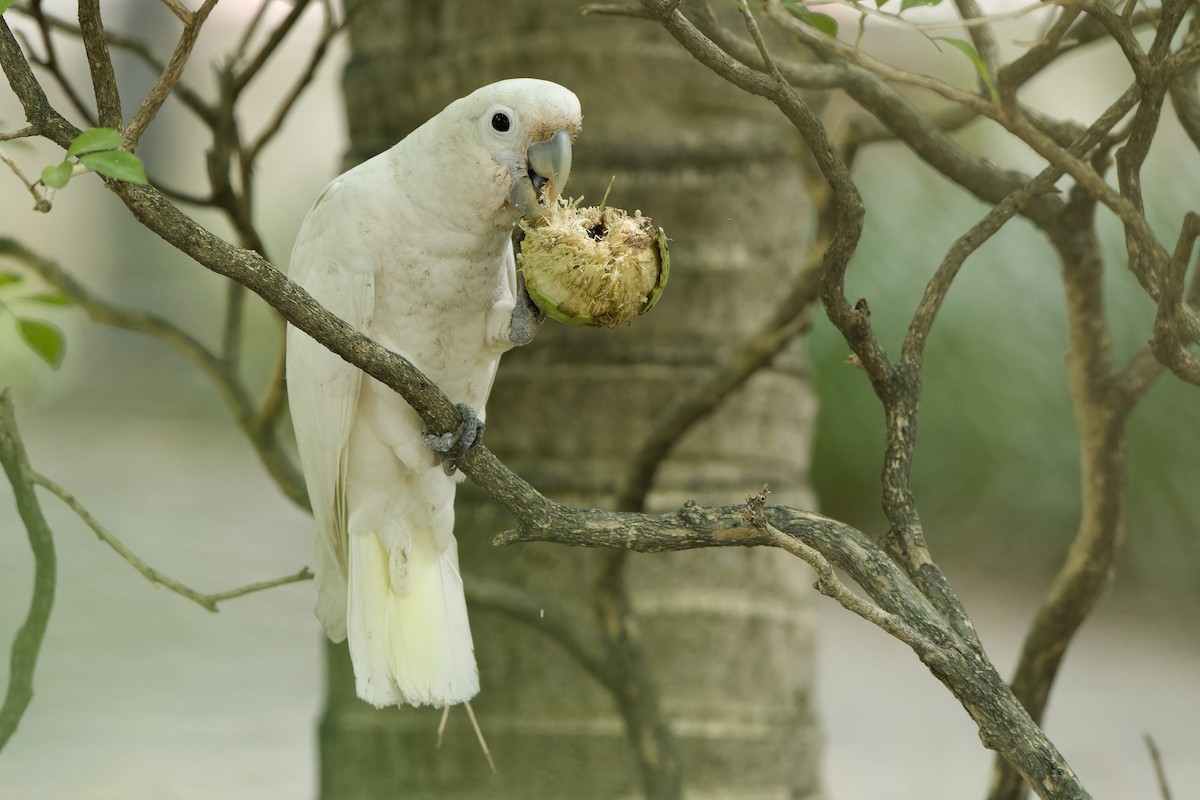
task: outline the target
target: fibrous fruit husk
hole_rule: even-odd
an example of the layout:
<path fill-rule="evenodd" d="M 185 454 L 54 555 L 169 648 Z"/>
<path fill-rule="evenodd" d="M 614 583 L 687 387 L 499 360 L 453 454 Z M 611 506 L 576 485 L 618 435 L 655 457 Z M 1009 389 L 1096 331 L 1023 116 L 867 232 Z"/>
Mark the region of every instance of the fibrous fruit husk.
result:
<path fill-rule="evenodd" d="M 560 201 L 540 220 L 522 220 L 523 237 L 517 259 L 531 299 L 552 318 L 571 325 L 593 327 L 615 327 L 648 310 L 656 303 L 670 274 L 666 235 L 638 210 L 633 215 L 614 207 L 579 207 L 577 203 Z"/>

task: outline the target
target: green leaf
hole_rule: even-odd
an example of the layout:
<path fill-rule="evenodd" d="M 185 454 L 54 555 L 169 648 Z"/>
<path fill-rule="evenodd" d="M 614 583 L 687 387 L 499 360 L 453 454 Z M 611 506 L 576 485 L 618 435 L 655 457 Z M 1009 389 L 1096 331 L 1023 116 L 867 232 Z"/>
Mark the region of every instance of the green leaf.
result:
<path fill-rule="evenodd" d="M 933 37 L 932 40 L 935 44 L 940 41 L 949 44 L 959 50 L 969 59 L 989 91 L 993 104 L 999 104 L 999 99 L 997 89 L 985 63 L 979 55 L 974 46 L 968 41 L 956 38 L 940 37 Z"/>
<path fill-rule="evenodd" d="M 828 15 L 808 10 L 794 0 L 784 0 L 783 6 L 791 13 L 812 27 L 829 36 L 836 38 L 838 31 L 838 24 L 835 18 Z"/>
<path fill-rule="evenodd" d="M 26 318 L 17 318 L 19 333 L 32 350 L 48 364 L 56 369 L 61 365 L 65 352 L 65 344 L 62 332 L 56 327 L 50 324 L 39 320 Z"/>
<path fill-rule="evenodd" d="M 0 287 L 2 287 L 17 284 L 23 281 L 23 277 L 21 274 L 12 272 L 0 272 Z"/>
<path fill-rule="evenodd" d="M 80 157 L 80 162 L 88 168 L 106 177 L 138 184 L 146 184 L 147 180 L 142 162 L 136 155 L 125 151 L 107 151 L 88 154 Z"/>
<path fill-rule="evenodd" d="M 797 15 L 805 22 L 826 35 L 836 38 L 838 33 L 838 23 L 836 19 L 831 16 L 822 13 L 805 11 Z"/>
<path fill-rule="evenodd" d="M 16 0 L 0 0 L 0 14 L 2 14 L 10 8 Z"/>
<path fill-rule="evenodd" d="M 940 5 L 943 0 L 902 0 L 900 14 L 914 7 L 931 7 Z"/>
<path fill-rule="evenodd" d="M 117 150 L 125 143 L 120 132 L 111 128 L 92 128 L 84 131 L 73 140 L 67 151 L 68 157 L 81 155 L 90 152 Z"/>
<path fill-rule="evenodd" d="M 47 167 L 42 171 L 41 178 L 42 183 L 48 187 L 56 189 L 60 189 L 65 187 L 72 176 L 73 164 L 67 161 L 64 161 L 59 164 L 53 166 Z"/>
<path fill-rule="evenodd" d="M 57 292 L 45 292 L 19 298 L 21 300 L 35 302 L 47 305 L 58 306 L 69 306 L 74 304 L 74 300 L 65 294 Z"/>

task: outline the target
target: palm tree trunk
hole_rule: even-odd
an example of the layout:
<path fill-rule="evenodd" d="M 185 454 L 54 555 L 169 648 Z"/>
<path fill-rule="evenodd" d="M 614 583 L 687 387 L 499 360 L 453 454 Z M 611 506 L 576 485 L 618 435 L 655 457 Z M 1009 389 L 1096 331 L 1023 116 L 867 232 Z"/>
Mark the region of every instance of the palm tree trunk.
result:
<path fill-rule="evenodd" d="M 586 116 L 568 192 L 598 202 L 612 175 L 617 175 L 609 203 L 650 214 L 672 237 L 672 281 L 654 311 L 617 330 L 581 330 L 547 322 L 533 345 L 505 356 L 488 409 L 487 445 L 533 484 L 564 503 L 612 507 L 639 447 L 670 403 L 698 385 L 768 317 L 804 258 L 810 215 L 795 139 L 775 109 L 726 86 L 650 24 L 634 20 L 581 18 L 575 5 L 549 0 L 512 4 L 426 0 L 370 3 L 354 16 L 345 85 L 353 163 L 385 148 L 454 99 L 492 80 L 523 75 L 556 80 L 579 94 Z M 322 798 L 550 798 L 676 797 L 817 798 L 819 742 L 809 699 L 813 668 L 810 580 L 802 565 L 776 552 L 736 550 L 630 557 L 543 545 L 495 549 L 490 536 L 512 525 L 500 510 L 466 483 L 459 491 L 457 537 L 470 597 L 482 691 L 474 705 L 500 770 L 490 774 L 462 709 L 453 709 L 442 751 L 434 750 L 438 713 L 411 709 L 378 711 L 355 699 L 344 648 L 330 648 L 328 702 L 320 733 Z M 657 474 L 647 501 L 651 510 L 674 508 L 685 501 L 734 502 L 770 482 L 773 502 L 813 506 L 806 481 L 815 406 L 799 351 L 782 354 L 679 441 Z"/>

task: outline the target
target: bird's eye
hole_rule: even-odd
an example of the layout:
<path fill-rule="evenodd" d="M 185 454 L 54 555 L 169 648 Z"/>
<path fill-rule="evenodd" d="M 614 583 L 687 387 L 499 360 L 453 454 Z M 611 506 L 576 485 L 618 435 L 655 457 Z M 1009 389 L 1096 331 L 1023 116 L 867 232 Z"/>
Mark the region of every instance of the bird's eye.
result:
<path fill-rule="evenodd" d="M 511 126 L 511 122 L 507 114 L 498 112 L 493 115 L 491 120 L 491 124 L 494 130 L 501 132 L 507 132 Z"/>

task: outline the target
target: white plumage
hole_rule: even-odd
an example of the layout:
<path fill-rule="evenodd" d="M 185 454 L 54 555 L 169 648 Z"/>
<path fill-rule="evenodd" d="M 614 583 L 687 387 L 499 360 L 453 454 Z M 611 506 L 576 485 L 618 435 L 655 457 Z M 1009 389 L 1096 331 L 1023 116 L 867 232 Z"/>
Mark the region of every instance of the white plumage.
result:
<path fill-rule="evenodd" d="M 302 224 L 291 258 L 290 276 L 331 312 L 417 365 L 452 401 L 473 407 L 481 420 L 500 354 L 530 339 L 537 326 L 517 279 L 510 234 L 521 213 L 537 213 L 537 200 L 557 197 L 570 169 L 570 142 L 582 124 L 578 100 L 568 89 L 543 81 L 516 78 L 487 86 L 453 103 L 392 148 L 330 182 Z M 478 692 L 479 684 L 453 532 L 456 477 L 447 476 L 423 438 L 423 423 L 403 399 L 297 330 L 289 327 L 287 369 L 292 417 L 317 529 L 314 551 L 318 617 L 332 640 L 348 639 L 359 697 L 378 707 L 399 704 L 446 706 L 466 701 Z"/>

